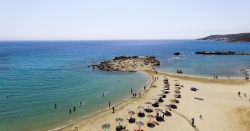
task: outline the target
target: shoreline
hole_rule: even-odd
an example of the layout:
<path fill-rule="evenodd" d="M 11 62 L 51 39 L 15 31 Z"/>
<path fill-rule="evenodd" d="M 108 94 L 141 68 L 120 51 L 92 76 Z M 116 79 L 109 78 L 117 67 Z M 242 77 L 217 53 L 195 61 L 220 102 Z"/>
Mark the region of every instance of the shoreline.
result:
<path fill-rule="evenodd" d="M 205 77 L 201 77 L 186 75 L 180 75 L 172 73 L 162 72 L 163 71 L 159 72 L 158 71 L 158 75 L 166 76 L 171 78 L 172 79 L 177 79 L 187 81 L 194 81 L 204 83 L 211 83 L 227 85 L 242 85 L 249 84 L 249 81 L 240 79 L 213 79 Z M 74 126 L 78 124 L 82 126 L 87 126 L 85 125 L 92 124 L 88 121 L 94 121 L 105 116 L 112 115 L 111 110 L 111 108 L 105 108 L 105 109 L 92 113 L 89 115 L 81 118 L 73 122 L 50 130 L 51 131 L 56 131 L 60 130 L 61 131 L 68 130 L 74 128 Z M 156 81 L 153 79 L 155 75 L 155 74 L 150 71 L 141 71 L 138 73 L 142 73 L 148 77 L 149 77 L 149 79 L 146 84 L 146 90 L 139 90 L 141 94 L 141 98 L 134 98 L 136 99 L 129 98 L 122 101 L 115 105 L 114 105 L 116 109 L 116 112 L 122 111 L 125 107 L 128 107 L 131 103 L 136 102 L 141 100 L 139 99 L 147 99 L 145 98 L 154 87 L 152 87 Z"/>
<path fill-rule="evenodd" d="M 214 79 L 212 75 L 200 75 L 190 74 L 186 73 L 188 74 L 182 73 L 184 74 L 178 74 L 175 72 L 167 72 L 169 71 L 159 69 L 159 72 L 173 75 L 180 76 L 185 76 L 197 78 L 201 78 Z M 246 75 L 242 73 L 241 72 L 242 76 L 230 76 L 230 77 L 229 79 L 234 80 L 241 80 L 245 79 Z M 228 80 L 228 78 L 228 76 L 224 75 L 219 76 L 217 75 L 219 78 L 217 79 L 222 80 Z"/>
<path fill-rule="evenodd" d="M 117 107 L 121 107 L 126 106 L 126 103 L 128 103 L 134 100 L 136 100 L 129 97 L 122 100 L 123 101 L 116 103 L 118 104 L 115 104 L 108 108 L 105 108 L 101 110 L 99 110 L 95 112 L 93 112 L 88 115 L 86 115 L 74 120 L 70 120 L 69 123 L 63 125 L 52 129 L 47 130 L 49 131 L 60 131 L 82 121 L 88 121 L 86 120 L 91 119 L 91 117 L 102 114 L 106 114 L 110 113 L 108 111 L 112 109 L 113 106 L 117 108 Z M 146 83 L 145 82 L 146 89 L 144 92 L 143 88 L 138 90 L 141 95 L 145 94 L 146 93 L 150 86 L 152 86 L 152 81 L 154 81 L 153 79 L 153 75 L 151 75 L 151 74 L 144 71 L 138 71 L 137 73 L 143 74 L 144 76 L 149 77 L 146 79 L 148 79 Z"/>
<path fill-rule="evenodd" d="M 181 74 L 171 73 L 163 71 L 161 71 L 158 73 L 169 76 L 170 77 L 182 79 L 187 80 L 192 80 L 196 81 L 209 82 L 221 83 L 225 83 L 226 85 L 226 82 L 230 84 L 237 84 L 244 83 L 248 83 L 248 80 L 244 79 L 241 77 L 230 77 L 230 79 L 229 79 L 225 77 L 220 77 L 217 79 L 212 78 L 212 76 L 203 76 L 195 75 Z"/>

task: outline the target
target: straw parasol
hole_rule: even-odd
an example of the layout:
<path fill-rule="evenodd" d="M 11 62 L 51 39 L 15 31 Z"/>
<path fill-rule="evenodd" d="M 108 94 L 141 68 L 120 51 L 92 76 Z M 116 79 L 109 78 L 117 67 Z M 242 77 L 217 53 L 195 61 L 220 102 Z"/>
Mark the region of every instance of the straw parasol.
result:
<path fill-rule="evenodd" d="M 153 117 L 155 116 L 150 114 L 145 117 L 152 119 L 150 118 L 155 118 Z"/>
<path fill-rule="evenodd" d="M 179 94 L 175 94 L 174 97 L 177 98 L 181 98 L 181 95 Z"/>
<path fill-rule="evenodd" d="M 136 108 L 140 110 L 140 111 L 141 113 L 144 108 L 143 106 L 139 106 Z"/>
<path fill-rule="evenodd" d="M 150 102 L 145 102 L 145 104 L 153 104 Z"/>
<path fill-rule="evenodd" d="M 151 122 L 151 119 L 155 117 L 154 115 L 147 115 L 146 117 L 150 119 Z"/>
<path fill-rule="evenodd" d="M 143 126 L 145 124 L 143 122 L 139 121 L 137 121 L 136 124 L 140 126 Z"/>
<path fill-rule="evenodd" d="M 136 122 L 136 123 L 139 127 L 139 131 L 141 131 L 140 128 L 140 127 L 144 125 L 144 123 L 140 121 Z"/>
<path fill-rule="evenodd" d="M 163 110 L 161 109 L 155 109 L 155 111 L 163 112 Z"/>
<path fill-rule="evenodd" d="M 178 87 L 175 87 L 175 89 L 180 90 L 182 88 Z"/>
<path fill-rule="evenodd" d="M 158 101 L 158 98 L 155 98 L 152 100 L 157 101 Z"/>
<path fill-rule="evenodd" d="M 164 95 L 162 94 L 158 94 L 158 96 L 162 97 Z"/>
<path fill-rule="evenodd" d="M 180 93 L 180 91 L 179 90 L 175 90 L 175 93 Z"/>
<path fill-rule="evenodd" d="M 171 99 L 170 102 L 175 103 L 179 103 L 179 100 L 175 99 Z"/>
<path fill-rule="evenodd" d="M 178 107 L 174 104 L 173 104 L 166 105 L 170 108 L 175 109 Z"/>
<path fill-rule="evenodd" d="M 119 127 L 120 126 L 120 122 L 124 121 L 123 120 L 123 118 L 116 118 L 115 121 L 119 123 Z"/>
<path fill-rule="evenodd" d="M 144 107 L 142 106 L 138 106 L 137 109 L 144 109 Z"/>
<path fill-rule="evenodd" d="M 134 111 L 130 111 L 127 113 L 131 115 L 131 116 L 135 114 L 135 112 Z"/>
<path fill-rule="evenodd" d="M 116 118 L 115 120 L 118 122 L 122 122 L 123 120 L 123 118 Z"/>
<path fill-rule="evenodd" d="M 102 129 L 110 129 L 110 127 L 111 125 L 107 123 L 102 125 Z"/>
<path fill-rule="evenodd" d="M 152 104 L 151 102 L 146 102 L 144 103 L 148 105 L 148 107 L 149 109 L 149 105 L 153 105 Z"/>

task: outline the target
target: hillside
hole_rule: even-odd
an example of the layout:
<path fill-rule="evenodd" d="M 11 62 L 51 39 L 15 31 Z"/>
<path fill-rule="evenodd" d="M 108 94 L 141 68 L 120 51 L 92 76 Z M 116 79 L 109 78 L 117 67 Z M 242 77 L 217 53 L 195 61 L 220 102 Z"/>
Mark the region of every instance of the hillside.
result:
<path fill-rule="evenodd" d="M 240 34 L 235 34 L 219 35 L 211 35 L 207 37 L 198 39 L 199 40 L 205 40 L 220 41 L 235 42 L 250 42 L 250 33 L 238 33 Z"/>

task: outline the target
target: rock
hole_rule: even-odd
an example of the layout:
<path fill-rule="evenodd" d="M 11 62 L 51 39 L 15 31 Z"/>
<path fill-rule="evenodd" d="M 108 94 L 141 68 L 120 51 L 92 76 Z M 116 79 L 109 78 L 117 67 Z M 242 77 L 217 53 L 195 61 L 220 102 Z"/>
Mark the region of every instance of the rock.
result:
<path fill-rule="evenodd" d="M 250 55 L 250 52 L 242 52 L 228 51 L 199 51 L 195 52 L 195 54 L 210 55 Z"/>
<path fill-rule="evenodd" d="M 151 56 L 118 56 L 109 61 L 105 61 L 101 62 L 100 63 L 96 65 L 91 65 L 97 67 L 99 70 L 110 71 L 130 72 L 134 72 L 142 70 L 154 70 L 154 67 L 160 65 L 160 61 L 155 58 L 157 57 Z"/>
<path fill-rule="evenodd" d="M 174 55 L 179 56 L 180 54 L 180 52 L 175 52 Z"/>

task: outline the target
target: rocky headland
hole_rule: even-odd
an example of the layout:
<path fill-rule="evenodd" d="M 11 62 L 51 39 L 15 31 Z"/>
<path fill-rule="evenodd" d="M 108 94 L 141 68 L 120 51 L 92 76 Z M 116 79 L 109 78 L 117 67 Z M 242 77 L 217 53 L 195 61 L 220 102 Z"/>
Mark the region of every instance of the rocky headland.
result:
<path fill-rule="evenodd" d="M 99 70 L 108 71 L 114 71 L 125 72 L 129 72 L 144 71 L 149 70 L 151 71 L 155 69 L 155 66 L 159 66 L 160 65 L 160 61 L 155 58 L 157 57 L 151 56 L 118 56 L 120 57 L 116 57 L 111 60 L 107 61 L 100 62 L 100 63 L 96 65 L 92 65 L 93 68 L 98 68 Z"/>
<path fill-rule="evenodd" d="M 195 54 L 210 55 L 250 55 L 250 52 L 242 52 L 228 51 L 199 51 L 195 52 Z"/>
<path fill-rule="evenodd" d="M 234 42 L 250 42 L 250 33 L 237 33 L 239 34 L 235 34 L 219 35 L 211 35 L 204 38 L 197 39 L 200 40 L 206 40 L 219 41 Z"/>

